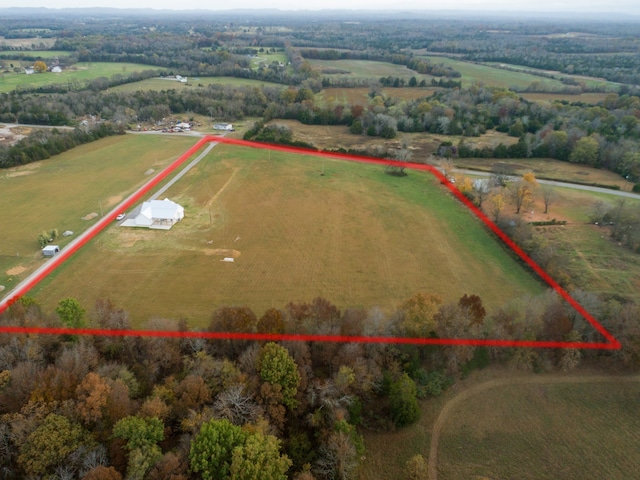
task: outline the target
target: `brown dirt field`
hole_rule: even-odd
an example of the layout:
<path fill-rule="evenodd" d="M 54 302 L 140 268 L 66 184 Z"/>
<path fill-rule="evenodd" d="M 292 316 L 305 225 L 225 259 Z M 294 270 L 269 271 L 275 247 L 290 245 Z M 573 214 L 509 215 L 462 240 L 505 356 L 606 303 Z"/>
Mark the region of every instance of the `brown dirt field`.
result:
<path fill-rule="evenodd" d="M 91 213 L 86 215 L 82 217 L 82 219 L 87 221 L 97 217 L 98 215 L 98 213 L 94 212 Z"/>
<path fill-rule="evenodd" d="M 26 270 L 26 268 L 22 266 L 17 266 L 6 271 L 6 274 L 10 276 L 17 275 L 21 274 L 22 273 Z"/>

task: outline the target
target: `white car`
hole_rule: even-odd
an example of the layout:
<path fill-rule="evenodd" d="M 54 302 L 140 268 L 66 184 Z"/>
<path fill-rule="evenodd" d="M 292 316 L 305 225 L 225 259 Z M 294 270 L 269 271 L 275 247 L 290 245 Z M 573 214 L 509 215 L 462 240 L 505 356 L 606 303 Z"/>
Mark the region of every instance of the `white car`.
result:
<path fill-rule="evenodd" d="M 118 221 L 124 219 L 126 215 L 126 213 L 122 213 L 120 214 L 116 217 L 117 222 Z"/>

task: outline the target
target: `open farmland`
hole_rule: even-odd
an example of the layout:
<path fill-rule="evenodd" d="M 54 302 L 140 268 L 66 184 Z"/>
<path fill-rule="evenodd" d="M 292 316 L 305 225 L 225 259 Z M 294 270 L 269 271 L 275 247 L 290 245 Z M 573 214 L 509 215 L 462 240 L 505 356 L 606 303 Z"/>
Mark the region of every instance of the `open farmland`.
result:
<path fill-rule="evenodd" d="M 100 77 L 110 78 L 114 75 L 126 75 L 134 72 L 138 72 L 148 70 L 158 70 L 159 68 L 148 65 L 125 63 L 93 62 L 87 63 L 80 62 L 75 64 L 71 67 L 63 69 L 62 73 L 53 73 L 49 72 L 29 75 L 22 73 L 5 73 L 0 79 L 0 93 L 10 92 L 20 87 L 36 87 L 54 84 L 61 84 L 93 80 Z"/>
<path fill-rule="evenodd" d="M 108 89 L 109 92 L 128 92 L 145 91 L 180 90 L 194 88 L 216 84 L 229 85 L 235 87 L 241 86 L 260 87 L 268 86 L 278 88 L 287 88 L 280 84 L 273 83 L 250 79 L 246 79 L 230 77 L 188 77 L 188 83 L 183 83 L 166 79 L 158 78 L 153 78 L 131 83 L 121 85 Z"/>
<path fill-rule="evenodd" d="M 323 60 L 309 59 L 308 61 L 314 70 L 315 70 L 322 76 L 326 76 L 330 78 L 351 77 L 358 79 L 366 79 L 371 78 L 376 79 L 389 76 L 403 78 L 407 80 L 415 76 L 419 83 L 423 78 L 429 83 L 434 76 L 420 74 L 404 66 L 385 62 L 362 60 Z M 339 71 L 343 71 L 346 73 L 338 73 L 326 74 L 322 72 L 325 70 L 330 71 L 334 70 Z"/>
<path fill-rule="evenodd" d="M 551 103 L 555 101 L 581 102 L 588 104 L 596 104 L 603 101 L 607 95 L 607 93 L 584 93 L 576 95 L 556 93 L 523 93 L 519 95 L 529 101 L 544 103 Z"/>
<path fill-rule="evenodd" d="M 38 57 L 48 59 L 58 57 L 62 57 L 69 56 L 72 52 L 65 51 L 47 50 L 3 50 L 0 43 L 0 56 L 30 57 Z"/>
<path fill-rule="evenodd" d="M 350 105 L 368 105 L 370 100 L 368 88 L 326 88 L 316 95 L 316 101 L 322 101 L 328 104 L 335 102 Z M 405 100 L 412 100 L 431 96 L 437 89 L 426 87 L 421 88 L 403 87 L 398 88 L 382 88 L 381 91 L 386 97 L 393 98 L 399 98 Z"/>
<path fill-rule="evenodd" d="M 109 298 L 131 312 L 134 326 L 154 317 L 188 318 L 194 326 L 205 326 L 212 311 L 223 305 L 248 305 L 259 314 L 271 306 L 282 307 L 290 301 L 308 301 L 320 295 L 341 307 L 377 305 L 387 309 L 418 291 L 438 293 L 451 302 L 466 293 L 477 293 L 491 307 L 510 298 L 542 291 L 543 287 L 516 262 L 429 174 L 414 172 L 403 178 L 387 176 L 382 168 L 348 162 L 220 145 L 164 195 L 185 206 L 186 218 L 170 231 L 136 230 L 111 226 L 32 293 L 47 308 L 52 308 L 59 299 L 71 296 L 90 307 L 97 298 Z M 235 263 L 221 262 L 223 257 L 235 257 Z"/>
<path fill-rule="evenodd" d="M 136 188 L 149 179 L 148 171 L 152 169 L 156 172 L 167 165 L 194 142 L 193 138 L 184 138 L 169 136 L 126 135 L 107 138 L 77 147 L 70 151 L 50 159 L 15 168 L 0 170 L 0 224 L 2 228 L 2 241 L 0 245 L 0 284 L 9 289 L 44 261 L 38 246 L 37 237 L 43 230 L 57 229 L 60 235 L 68 229 L 77 235 L 60 238 L 55 243 L 64 246 L 95 221 L 95 217 L 83 221 L 87 215 L 105 213 L 123 199 Z"/>
<path fill-rule="evenodd" d="M 487 86 L 491 86 L 509 88 L 524 89 L 534 82 L 538 82 L 550 89 L 559 89 L 565 86 L 558 80 L 550 79 L 537 76 L 526 73 L 496 68 L 486 65 L 478 64 L 439 56 L 437 57 L 424 57 L 434 63 L 441 63 L 458 71 L 462 74 L 462 81 L 463 87 L 467 87 L 477 83 L 482 83 Z"/>
<path fill-rule="evenodd" d="M 640 419 L 637 414 L 637 399 L 640 394 L 640 384 L 608 377 L 599 377 L 598 381 L 573 384 L 569 381 L 581 381 L 580 377 L 566 377 L 567 384 L 562 385 L 562 377 L 557 376 L 554 383 L 517 384 L 485 389 L 456 404 L 450 411 L 444 424 L 439 444 L 437 467 L 439 480 L 449 480 L 477 478 L 566 479 L 604 478 L 613 480 L 634 478 L 640 470 L 640 455 L 637 446 L 640 441 Z"/>

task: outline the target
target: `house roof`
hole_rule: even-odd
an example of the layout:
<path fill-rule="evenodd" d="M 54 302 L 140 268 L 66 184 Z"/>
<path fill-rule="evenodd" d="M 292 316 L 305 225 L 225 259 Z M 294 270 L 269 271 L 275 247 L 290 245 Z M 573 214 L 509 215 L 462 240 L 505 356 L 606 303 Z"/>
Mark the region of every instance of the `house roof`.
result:
<path fill-rule="evenodd" d="M 141 208 L 140 214 L 149 219 L 174 219 L 181 218 L 184 213 L 183 207 L 176 203 L 168 199 L 163 200 L 155 200 L 144 202 Z"/>

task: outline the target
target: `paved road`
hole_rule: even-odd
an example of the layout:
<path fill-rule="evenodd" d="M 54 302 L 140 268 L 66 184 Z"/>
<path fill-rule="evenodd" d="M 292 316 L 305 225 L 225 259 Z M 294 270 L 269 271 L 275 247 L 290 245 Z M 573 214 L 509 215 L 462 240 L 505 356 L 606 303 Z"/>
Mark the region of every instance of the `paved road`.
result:
<path fill-rule="evenodd" d="M 640 199 L 640 194 L 598 187 L 565 182 L 537 179 L 538 183 L 542 184 L 587 191 L 599 193 L 602 193 L 629 198 Z M 453 172 L 476 176 L 489 177 L 493 175 L 493 173 L 474 170 L 460 169 L 453 169 Z"/>

